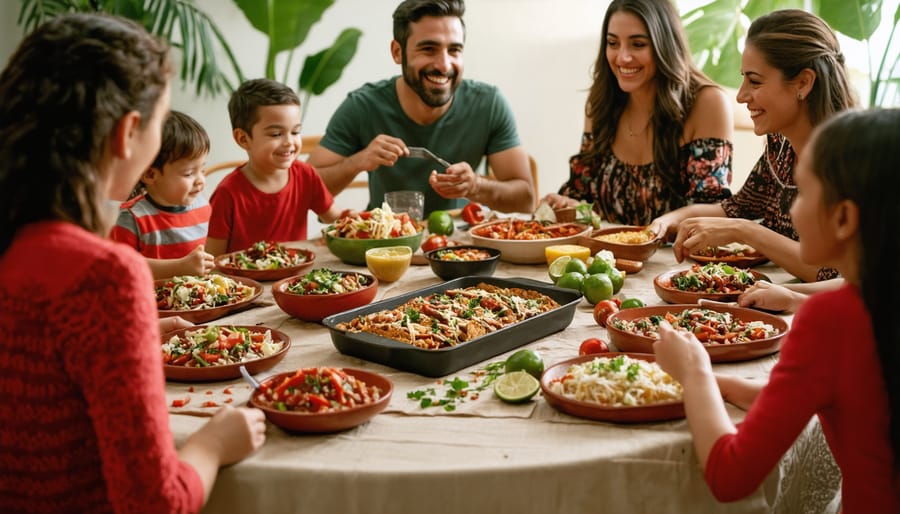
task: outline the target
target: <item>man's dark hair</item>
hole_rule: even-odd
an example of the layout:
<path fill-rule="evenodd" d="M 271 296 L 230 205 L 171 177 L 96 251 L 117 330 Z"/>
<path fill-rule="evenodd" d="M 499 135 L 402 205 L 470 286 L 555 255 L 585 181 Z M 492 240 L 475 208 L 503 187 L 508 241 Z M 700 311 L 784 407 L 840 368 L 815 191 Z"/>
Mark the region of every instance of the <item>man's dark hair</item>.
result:
<path fill-rule="evenodd" d="M 463 18 L 465 7 L 464 0 L 404 0 L 393 13 L 393 37 L 405 51 L 406 42 L 411 32 L 410 25 L 418 21 L 425 16 L 440 17 L 458 17 L 465 31 L 465 25 Z"/>

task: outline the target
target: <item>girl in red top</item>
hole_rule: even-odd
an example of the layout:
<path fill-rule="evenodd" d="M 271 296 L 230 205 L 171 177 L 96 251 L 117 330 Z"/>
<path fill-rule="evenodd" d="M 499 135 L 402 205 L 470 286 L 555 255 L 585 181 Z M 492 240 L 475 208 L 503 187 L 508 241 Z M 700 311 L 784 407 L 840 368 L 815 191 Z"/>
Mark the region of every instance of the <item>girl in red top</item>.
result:
<path fill-rule="evenodd" d="M 139 253 L 106 239 L 118 206 L 127 196 L 160 148 L 161 124 L 168 110 L 171 68 L 167 47 L 133 22 L 105 15 L 61 15 L 27 35 L 0 76 L 0 245 L 0 411 L 0 511 L 15 512 L 199 512 L 212 487 L 219 467 L 241 460 L 265 441 L 264 417 L 259 410 L 224 407 L 176 451 L 169 426 L 161 359 L 159 327 L 149 268 Z"/>
<path fill-rule="evenodd" d="M 900 327 L 895 318 L 900 309 L 900 268 L 896 267 L 900 244 L 896 229 L 900 222 L 900 179 L 891 149 L 900 139 L 900 110 L 853 111 L 838 115 L 814 131 L 809 150 L 801 155 L 794 177 L 799 191 L 790 211 L 799 239 L 803 262 L 837 268 L 847 283 L 842 288 L 813 295 L 798 310 L 768 383 L 762 386 L 736 377 L 714 375 L 707 352 L 692 334 L 661 326 L 661 339 L 653 345 L 659 364 L 684 386 L 685 409 L 699 459 L 705 466 L 705 477 L 714 495 L 722 501 L 737 500 L 756 489 L 814 414 L 819 417 L 827 442 L 842 473 L 842 501 L 844 513 L 900 512 L 900 373 Z M 749 410 L 743 423 L 734 427 L 719 396 Z"/>

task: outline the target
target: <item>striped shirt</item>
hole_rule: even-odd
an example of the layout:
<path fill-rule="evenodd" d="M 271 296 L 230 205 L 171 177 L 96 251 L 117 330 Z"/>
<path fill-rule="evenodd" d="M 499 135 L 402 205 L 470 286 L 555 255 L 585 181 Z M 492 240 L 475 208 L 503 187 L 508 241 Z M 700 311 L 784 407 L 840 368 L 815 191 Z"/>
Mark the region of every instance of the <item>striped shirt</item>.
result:
<path fill-rule="evenodd" d="M 161 259 L 174 259 L 183 257 L 199 246 L 205 245 L 211 211 L 210 205 L 204 195 L 199 194 L 190 206 L 167 207 L 156 204 L 146 193 L 125 202 L 120 208 L 117 223 L 111 234 L 112 239 L 126 244 L 134 248 L 145 257 Z"/>

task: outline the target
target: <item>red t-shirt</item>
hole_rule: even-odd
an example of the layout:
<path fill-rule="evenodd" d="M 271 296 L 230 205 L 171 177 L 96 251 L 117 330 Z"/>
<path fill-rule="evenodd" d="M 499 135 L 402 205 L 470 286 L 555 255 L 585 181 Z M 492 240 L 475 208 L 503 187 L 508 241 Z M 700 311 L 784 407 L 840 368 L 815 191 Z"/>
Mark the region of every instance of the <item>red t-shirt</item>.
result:
<path fill-rule="evenodd" d="M 731 501 L 744 497 L 756 489 L 791 445 L 813 415 L 818 415 L 827 441 L 842 474 L 842 500 L 844 513 L 900 512 L 900 492 L 893 476 L 893 459 L 888 430 L 889 418 L 888 400 L 869 315 L 856 287 L 848 284 L 840 289 L 811 296 L 796 314 L 768 383 L 752 405 L 736 434 L 722 436 L 716 442 L 707 461 L 705 477 L 714 495 L 721 501 Z"/>
<path fill-rule="evenodd" d="M 149 268 L 139 253 L 65 222 L 39 222 L 22 228 L 9 248 L 0 257 L 0 409 L 0 510 L 7 512 L 198 512 L 203 505 L 203 483 L 194 469 L 178 459 L 169 424 L 162 367 L 158 318 Z"/>
<path fill-rule="evenodd" d="M 309 209 L 318 214 L 326 212 L 334 202 L 332 196 L 314 168 L 300 161 L 295 161 L 289 169 L 288 183 L 281 191 L 271 194 L 260 191 L 245 177 L 239 167 L 222 180 L 211 196 L 212 213 L 209 225 L 208 238 L 227 240 L 227 252 L 237 251 L 249 248 L 252 244 L 263 240 L 281 242 L 307 239 L 307 217 Z"/>

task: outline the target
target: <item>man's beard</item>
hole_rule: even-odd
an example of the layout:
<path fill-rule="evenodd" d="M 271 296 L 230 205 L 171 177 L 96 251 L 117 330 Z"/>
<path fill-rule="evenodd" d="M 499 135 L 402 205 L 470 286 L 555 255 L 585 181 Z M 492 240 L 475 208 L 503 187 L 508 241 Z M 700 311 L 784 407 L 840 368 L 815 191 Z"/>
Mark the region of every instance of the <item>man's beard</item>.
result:
<path fill-rule="evenodd" d="M 431 107 L 441 107 L 447 104 L 452 100 L 456 90 L 460 84 L 457 81 L 457 74 L 452 71 L 446 75 L 450 81 L 450 85 L 449 90 L 439 89 L 429 89 L 426 83 L 420 74 L 430 74 L 424 70 L 419 74 L 409 66 L 405 53 L 402 58 L 402 66 L 403 80 L 420 98 L 425 104 Z"/>

